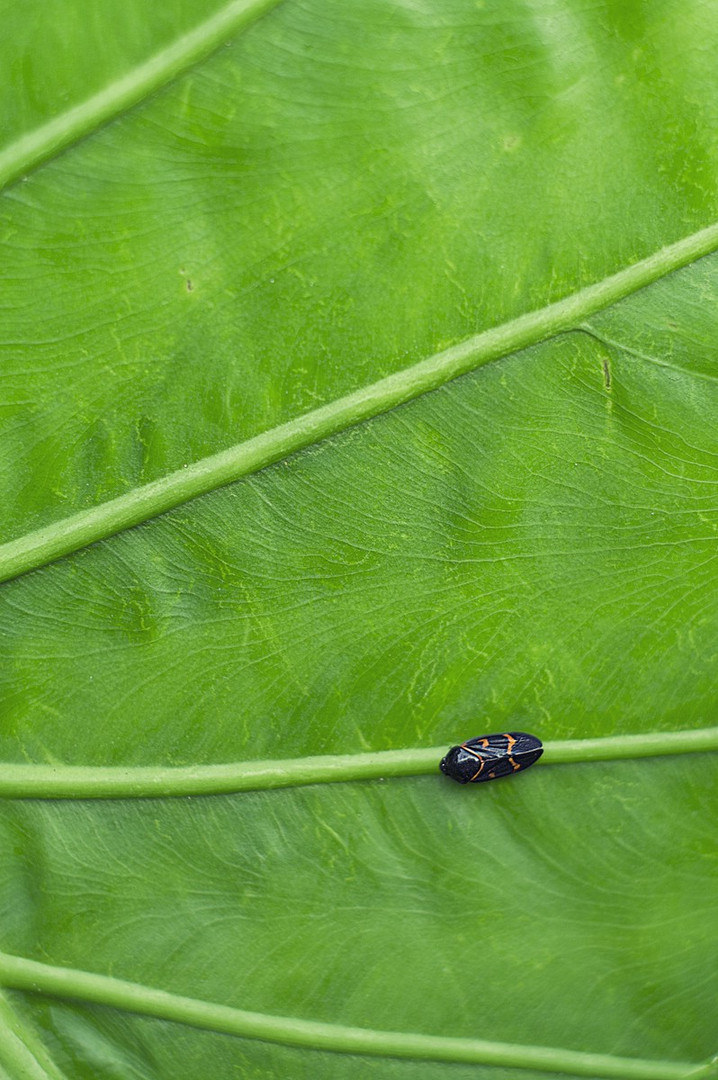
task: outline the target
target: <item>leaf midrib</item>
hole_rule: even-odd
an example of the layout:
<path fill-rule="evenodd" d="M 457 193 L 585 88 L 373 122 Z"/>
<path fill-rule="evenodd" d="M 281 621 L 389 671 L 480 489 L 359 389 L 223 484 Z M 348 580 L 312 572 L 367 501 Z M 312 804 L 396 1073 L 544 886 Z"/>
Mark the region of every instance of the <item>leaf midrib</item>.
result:
<path fill-rule="evenodd" d="M 23 957 L 0 953 L 0 984 L 7 987 L 118 1008 L 124 1011 L 181 1023 L 204 1030 L 298 1047 L 341 1053 L 452 1063 L 483 1064 L 580 1076 L 614 1078 L 618 1080 L 683 1080 L 709 1064 L 636 1059 L 557 1048 L 361 1028 L 248 1011 L 188 997 L 103 975 L 40 963 Z"/>
<path fill-rule="evenodd" d="M 707 227 L 606 278 L 556 302 L 479 333 L 447 349 L 292 420 L 89 509 L 64 518 L 0 546 L 0 582 L 9 580 L 141 523 L 260 470 L 362 422 L 373 419 L 482 366 L 566 332 L 581 329 L 585 319 L 718 249 L 718 222 Z"/>

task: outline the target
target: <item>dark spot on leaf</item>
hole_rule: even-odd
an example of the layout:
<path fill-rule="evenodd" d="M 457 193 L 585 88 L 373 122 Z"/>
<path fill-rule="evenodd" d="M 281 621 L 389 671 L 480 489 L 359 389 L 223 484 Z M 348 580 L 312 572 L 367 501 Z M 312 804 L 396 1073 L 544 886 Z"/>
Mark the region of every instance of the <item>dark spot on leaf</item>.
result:
<path fill-rule="evenodd" d="M 608 357 L 604 357 L 602 360 L 602 364 L 604 380 L 604 385 L 606 390 L 610 390 L 611 386 L 611 372 L 610 363 Z"/>
<path fill-rule="evenodd" d="M 186 281 L 186 287 L 188 292 L 194 291 L 193 290 L 193 285 L 191 279 L 188 278 Z"/>

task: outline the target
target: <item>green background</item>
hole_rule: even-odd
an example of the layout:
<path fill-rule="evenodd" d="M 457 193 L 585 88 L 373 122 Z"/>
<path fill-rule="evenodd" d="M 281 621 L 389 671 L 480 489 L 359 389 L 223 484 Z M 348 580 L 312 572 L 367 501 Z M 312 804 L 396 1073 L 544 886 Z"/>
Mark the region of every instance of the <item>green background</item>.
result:
<path fill-rule="evenodd" d="M 718 9 L 715 3 L 471 3 L 466 0 L 286 0 L 169 85 L 7 188 L 1 199 L 0 488 L 3 539 L 13 539 L 283 422 L 488 328 L 562 298 L 714 222 L 718 208 Z M 718 257 L 708 256 L 550 341 L 505 358 L 247 479 L 10 583 L 0 590 L 0 720 L 4 760 L 97 765 L 202 763 L 429 746 L 511 726 L 550 739 L 700 728 L 715 723 Z M 539 768 L 514 782 L 462 790 L 438 776 L 186 800 L 4 804 L 0 821 L 0 946 L 11 952 L 254 1010 L 364 1026 L 697 1062 L 716 1052 L 716 766 L 709 756 Z M 12 994 L 69 1078 L 352 1077 L 513 1080 L 527 1071 L 352 1058 L 243 1041 L 128 1015 Z M 6 145 L 119 79 L 221 7 L 217 4 L 47 3 L 5 3 L 0 95 Z"/>

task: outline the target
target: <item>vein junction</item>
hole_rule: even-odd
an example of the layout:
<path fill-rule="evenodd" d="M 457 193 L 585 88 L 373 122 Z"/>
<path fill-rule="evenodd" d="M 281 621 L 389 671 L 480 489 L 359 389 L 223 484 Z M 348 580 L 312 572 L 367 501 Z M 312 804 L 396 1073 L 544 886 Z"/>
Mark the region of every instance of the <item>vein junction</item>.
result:
<path fill-rule="evenodd" d="M 0 546 L 0 582 L 23 574 L 138 524 L 257 471 L 311 445 L 408 402 L 484 364 L 566 332 L 579 328 L 588 317 L 718 248 L 718 222 L 593 285 L 552 304 L 470 338 L 420 362 L 266 432 L 99 505 L 66 518 Z"/>

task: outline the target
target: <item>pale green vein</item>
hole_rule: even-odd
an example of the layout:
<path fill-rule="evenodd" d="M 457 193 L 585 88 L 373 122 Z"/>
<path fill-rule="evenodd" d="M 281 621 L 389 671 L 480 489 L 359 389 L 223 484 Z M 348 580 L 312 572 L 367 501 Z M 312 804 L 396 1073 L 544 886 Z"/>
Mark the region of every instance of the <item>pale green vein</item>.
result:
<path fill-rule="evenodd" d="M 153 798 L 227 794 L 316 784 L 427 775 L 435 774 L 439 783 L 453 783 L 439 774 L 438 765 L 448 746 L 430 748 L 397 750 L 372 753 L 315 756 L 293 759 L 256 761 L 185 767 L 108 767 L 5 763 L 0 765 L 0 797 L 23 798 Z M 718 751 L 718 727 L 686 731 L 625 735 L 594 739 L 551 741 L 544 744 L 544 753 L 538 764 L 548 765 Z"/>
<path fill-rule="evenodd" d="M 584 1077 L 619 1078 L 623 1080 L 684 1080 L 701 1065 L 671 1061 L 653 1061 L 574 1051 L 558 1048 L 501 1043 L 480 1039 L 458 1038 L 376 1030 L 252 1012 L 190 998 L 105 976 L 43 964 L 23 958 L 0 953 L 0 983 L 8 987 L 118 1008 L 125 1011 L 185 1024 L 205 1030 L 292 1046 L 332 1052 L 453 1063 L 485 1064 L 513 1068 L 522 1068 Z"/>
<path fill-rule="evenodd" d="M 65 1076 L 54 1063 L 35 1031 L 21 1019 L 11 1005 L 6 994 L 0 992 L 0 1063 L 15 1080 L 66 1080 Z M 0 1072 L 0 1076 L 6 1076 L 6 1072 Z"/>
<path fill-rule="evenodd" d="M 716 1080 L 718 1077 L 718 1054 L 709 1061 L 702 1065 L 693 1073 L 689 1074 L 689 1080 Z"/>
<path fill-rule="evenodd" d="M 229 37 L 276 5 L 281 0 L 233 0 L 214 15 L 85 101 L 59 114 L 42 126 L 27 133 L 0 151 L 0 189 L 23 176 L 49 158 L 86 136 L 140 102 L 215 50 Z"/>
<path fill-rule="evenodd" d="M 299 450 L 388 411 L 442 385 L 486 363 L 573 328 L 598 311 L 718 248 L 718 223 L 657 252 L 650 257 L 560 301 L 489 330 L 359 390 L 228 449 L 188 465 L 153 482 L 0 546 L 0 581 L 7 580 L 143 522 L 195 498 L 259 470 Z"/>
<path fill-rule="evenodd" d="M 276 462 L 301 449 L 343 431 L 356 424 L 378 416 L 487 363 L 561 333 L 577 328 L 587 317 L 718 248 L 718 223 L 653 254 L 648 258 L 562 300 L 491 329 L 324 406 L 223 451 L 190 464 L 155 481 L 0 546 L 0 582 L 18 576 L 138 524 Z"/>

